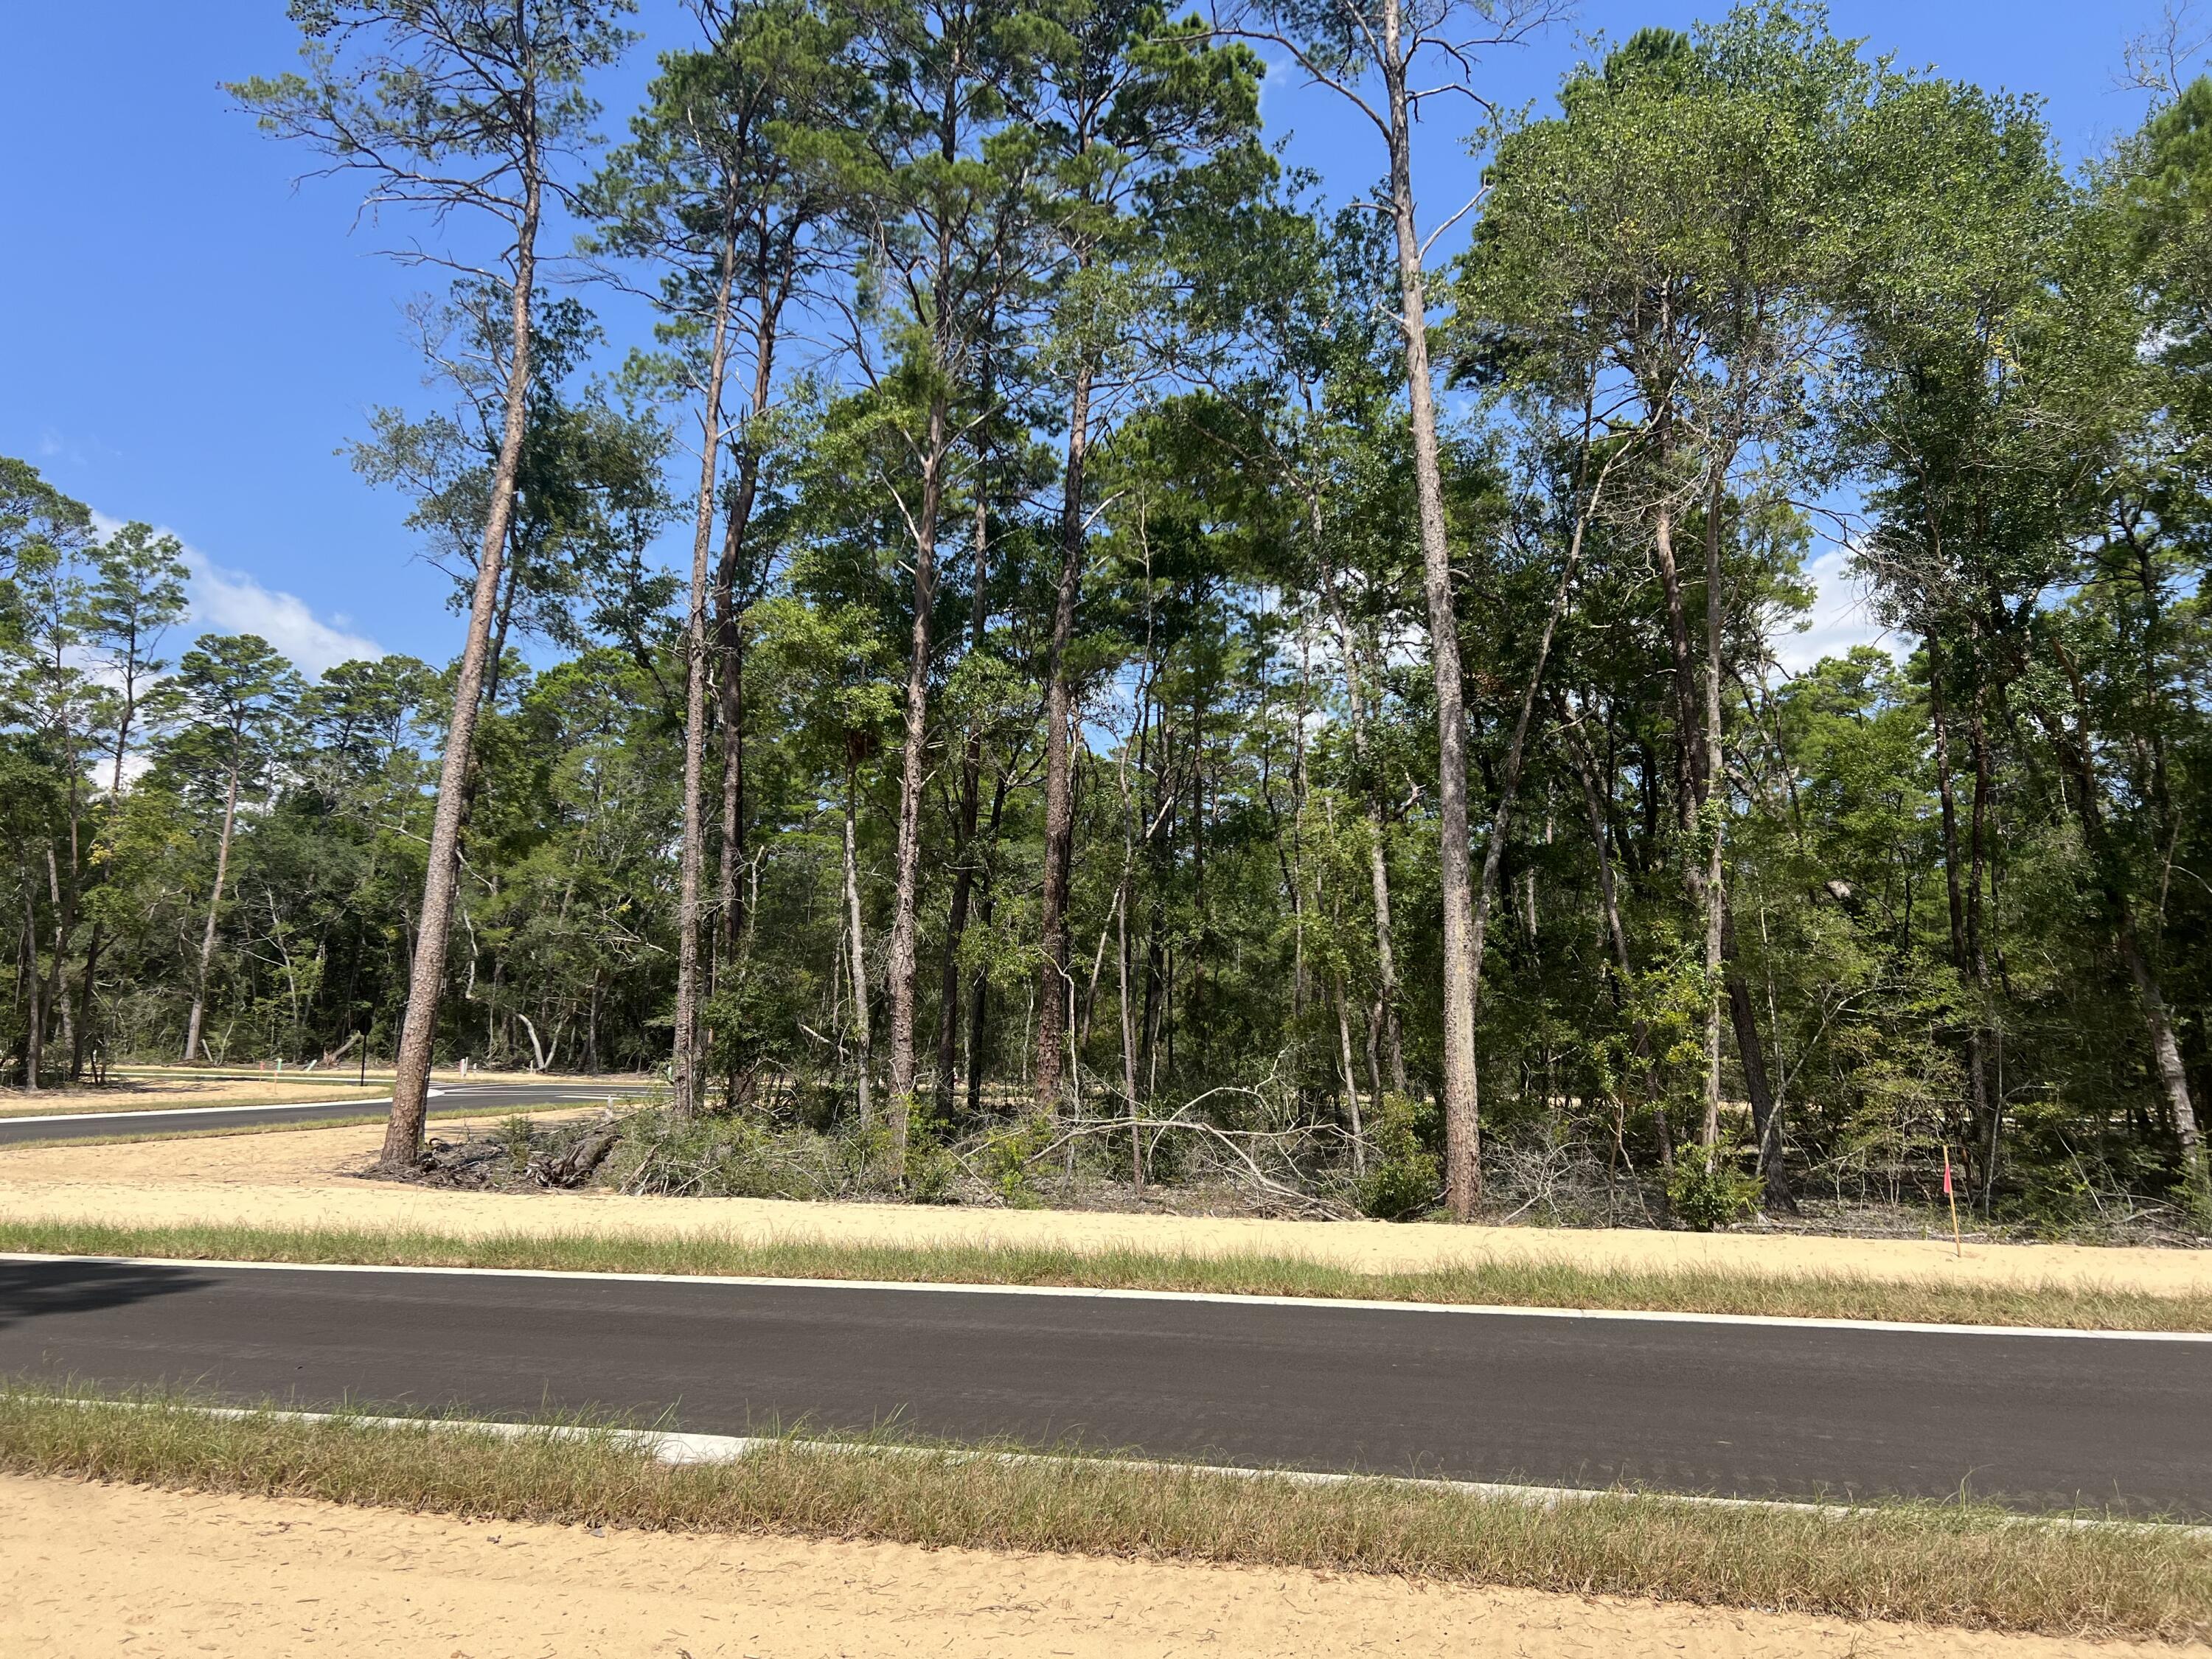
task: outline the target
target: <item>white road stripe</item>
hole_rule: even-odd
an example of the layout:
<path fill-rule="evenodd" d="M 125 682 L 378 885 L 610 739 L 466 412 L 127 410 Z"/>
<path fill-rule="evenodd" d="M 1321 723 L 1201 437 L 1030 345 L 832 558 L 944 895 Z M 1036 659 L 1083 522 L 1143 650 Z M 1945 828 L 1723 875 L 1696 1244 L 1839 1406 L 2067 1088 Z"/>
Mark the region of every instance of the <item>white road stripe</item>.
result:
<path fill-rule="evenodd" d="M 1070 1286 L 648 1273 L 544 1269 L 167 1259 L 0 1252 L 0 1261 L 44 1262 L 77 1261 L 95 1265 L 326 1273 L 346 1273 L 547 1279 L 559 1281 L 902 1292 L 1143 1301 L 1455 1316 L 1713 1325 L 1917 1334 L 2212 1344 L 2212 1332 L 2148 1331 L 1958 1324 L 1756 1315 L 1441 1303 Z"/>

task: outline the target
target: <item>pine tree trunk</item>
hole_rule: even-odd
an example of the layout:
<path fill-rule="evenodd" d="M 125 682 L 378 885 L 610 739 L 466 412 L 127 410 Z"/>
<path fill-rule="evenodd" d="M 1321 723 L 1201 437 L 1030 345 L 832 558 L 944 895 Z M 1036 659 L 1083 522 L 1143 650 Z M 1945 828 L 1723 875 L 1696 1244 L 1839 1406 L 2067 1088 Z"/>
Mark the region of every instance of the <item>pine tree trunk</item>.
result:
<path fill-rule="evenodd" d="M 757 501 L 762 456 L 749 431 L 738 446 L 738 465 L 724 543 L 714 580 L 720 735 L 723 752 L 720 866 L 718 874 L 716 974 L 735 952 L 743 902 L 738 874 L 744 861 L 744 617 L 753 596 L 750 586 L 741 595 L 740 582 L 749 548 L 750 520 Z M 772 387 L 781 309 L 790 293 L 792 252 L 788 247 L 780 283 L 763 270 L 757 295 L 753 353 L 754 377 L 747 413 L 748 425 L 765 411 Z"/>
<path fill-rule="evenodd" d="M 240 780 L 240 758 L 234 751 L 228 780 L 225 811 L 219 842 L 216 878 L 198 958 L 193 1000 L 190 1010 L 185 1051 L 185 1060 L 191 1063 L 201 1042 L 205 1001 L 216 934 L 220 907 L 227 880 L 228 861 L 234 830 Z"/>
<path fill-rule="evenodd" d="M 1042 874 L 1041 932 L 1042 948 L 1033 1085 L 1038 1111 L 1055 1114 L 1060 1105 L 1062 1049 L 1068 988 L 1069 934 L 1066 909 L 1073 828 L 1073 781 L 1070 725 L 1072 697 L 1066 660 L 1079 598 L 1086 538 L 1084 499 L 1091 377 L 1087 363 L 1077 372 L 1073 389 L 1060 519 L 1060 564 L 1048 654 L 1045 706 L 1046 747 L 1043 866 Z"/>
<path fill-rule="evenodd" d="M 1125 860 L 1124 875 L 1116 909 L 1118 996 L 1122 1079 L 1130 1130 L 1130 1157 L 1133 1194 L 1141 1199 L 1146 1186 L 1140 1110 L 1136 1082 L 1136 1049 L 1130 990 L 1132 960 L 1127 921 L 1131 864 Z"/>
<path fill-rule="evenodd" d="M 1387 827 L 1379 780 L 1373 780 L 1368 791 L 1367 814 L 1370 829 L 1369 864 L 1376 939 L 1380 1043 L 1388 1056 L 1392 1090 L 1401 1096 L 1407 1092 L 1386 846 Z M 1369 712 L 1358 665 L 1357 642 L 1346 612 L 1334 565 L 1326 550 L 1318 498 L 1309 497 L 1309 531 L 1343 664 L 1355 762 L 1364 770 L 1366 766 Z M 1302 964 L 1294 991 L 1303 989 Z M 1298 740 L 1303 744 L 1303 722 Z"/>
<path fill-rule="evenodd" d="M 966 1053 L 967 1056 L 966 1099 L 969 1115 L 972 1120 L 981 1115 L 984 1048 L 989 983 L 988 974 L 979 971 L 973 977 L 968 997 Z M 1002 770 L 998 778 L 985 836 L 986 857 L 996 848 L 1009 786 L 1007 775 Z M 988 866 L 982 873 L 981 894 L 975 908 L 979 924 L 988 928 L 992 920 L 997 891 Z"/>
<path fill-rule="evenodd" d="M 939 997 L 936 1092 L 939 1115 L 950 1120 L 953 1106 L 960 998 L 959 955 L 974 889 L 982 750 L 981 729 L 970 728 L 963 750 L 957 836 L 954 854 L 954 888 L 948 913 Z M 973 569 L 969 642 L 970 653 L 981 653 L 985 644 L 988 619 L 987 583 L 988 541 L 988 506 L 979 483 L 973 509 Z"/>
<path fill-rule="evenodd" d="M 17 975 L 18 997 L 24 1008 L 26 1022 L 23 1051 L 23 1087 L 26 1093 L 38 1093 L 41 1070 L 45 1010 L 41 1007 L 35 907 L 35 891 L 28 867 L 23 870 L 24 922 Z"/>
<path fill-rule="evenodd" d="M 871 1069 L 872 1059 L 868 988 L 860 898 L 858 882 L 856 842 L 856 757 L 848 744 L 843 822 L 843 878 L 850 951 L 849 966 L 854 1002 L 853 1021 L 858 1051 L 856 1071 L 859 1121 L 864 1132 L 872 1126 Z"/>
<path fill-rule="evenodd" d="M 1400 44 L 1399 0 L 1385 0 L 1385 61 L 1389 98 L 1390 209 L 1395 234 L 1425 601 L 1438 721 L 1439 875 L 1443 917 L 1442 1099 L 1446 1133 L 1446 1192 L 1453 1217 L 1464 1221 L 1473 1215 L 1480 1188 L 1480 1127 L 1475 1076 L 1472 878 L 1467 794 L 1466 720 L 1432 380 L 1428 352 L 1425 289 L 1411 173 L 1410 106 Z"/>
<path fill-rule="evenodd" d="M 517 228 L 515 277 L 511 297 L 511 338 L 501 442 L 492 480 L 467 635 L 459 665 L 428 854 L 420 923 L 396 1058 L 394 1092 L 380 1162 L 389 1170 L 410 1166 L 421 1152 L 430 1069 L 459 867 L 461 833 L 480 699 L 485 681 L 504 550 L 514 504 L 527 410 L 531 306 L 539 210 L 539 187 L 534 149 L 526 168 L 524 213 Z"/>
<path fill-rule="evenodd" d="M 722 391 L 726 362 L 728 313 L 735 268 L 734 234 L 726 229 L 702 416 L 701 474 L 696 504 L 690 598 L 685 634 L 686 689 L 682 844 L 679 860 L 678 957 L 673 1049 L 672 1109 L 678 1117 L 690 1116 L 702 1109 L 703 1076 L 699 1057 L 702 897 L 705 831 L 703 796 L 710 649 L 708 635 L 709 562 L 721 445 Z"/>

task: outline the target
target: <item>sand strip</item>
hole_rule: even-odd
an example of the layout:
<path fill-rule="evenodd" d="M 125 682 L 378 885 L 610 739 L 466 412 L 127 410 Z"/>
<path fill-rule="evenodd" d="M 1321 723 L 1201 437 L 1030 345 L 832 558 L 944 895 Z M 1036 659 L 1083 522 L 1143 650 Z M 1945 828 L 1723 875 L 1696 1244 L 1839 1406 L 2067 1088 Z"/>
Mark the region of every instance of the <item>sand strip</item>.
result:
<path fill-rule="evenodd" d="M 609 1532 L 349 1509 L 301 1500 L 180 1493 L 0 1475 L 0 1650 L 13 1656 L 226 1656 L 226 1659 L 282 1659 L 312 1653 L 466 1658 L 832 1659 L 930 1653 L 1129 1659 L 1204 1652 L 1246 1656 L 1451 1654 L 1470 1659 L 1604 1655 L 1609 1659 L 1796 1655 L 1863 1659 L 2135 1659 L 2181 1650 L 1969 1632 L 1315 1573 L 920 1548 L 907 1545 Z"/>
<path fill-rule="evenodd" d="M 1881 1279 L 1990 1285 L 2057 1282 L 2172 1294 L 2212 1291 L 2212 1250 L 1971 1243 L 1956 1261 L 1949 1240 L 1858 1240 L 1741 1233 L 1705 1236 L 1628 1230 L 1594 1231 L 1218 1218 L 733 1199 L 666 1199 L 592 1194 L 501 1194 L 435 1191 L 358 1179 L 380 1145 L 380 1127 L 356 1126 L 245 1136 L 103 1146 L 0 1149 L 0 1218 L 152 1225 L 195 1224 L 422 1229 L 471 1237 L 515 1232 L 678 1237 L 709 1233 L 752 1242 L 823 1241 L 856 1245 L 1005 1244 L 1096 1250 L 1127 1247 L 1173 1255 L 1286 1255 L 1367 1271 L 1413 1270 L 1490 1261 L 1561 1261 L 1595 1268 L 1702 1267 L 1770 1275 L 1847 1274 Z M 462 1124 L 434 1124 L 437 1135 L 459 1134 Z"/>

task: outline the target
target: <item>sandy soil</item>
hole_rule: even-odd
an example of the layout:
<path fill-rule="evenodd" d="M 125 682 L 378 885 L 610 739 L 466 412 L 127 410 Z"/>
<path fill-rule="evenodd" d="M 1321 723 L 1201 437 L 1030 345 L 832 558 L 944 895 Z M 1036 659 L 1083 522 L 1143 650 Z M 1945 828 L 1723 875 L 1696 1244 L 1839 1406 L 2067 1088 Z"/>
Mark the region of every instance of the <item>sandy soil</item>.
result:
<path fill-rule="evenodd" d="M 268 1081 L 161 1079 L 118 1081 L 106 1085 L 47 1088 L 31 1094 L 15 1088 L 0 1089 L 0 1118 L 43 1114 L 137 1111 L 183 1107 L 292 1103 L 377 1097 L 380 1092 L 373 1084 L 364 1090 L 349 1076 L 335 1074 Z"/>
<path fill-rule="evenodd" d="M 1285 1255 L 1368 1269 L 1413 1269 L 1490 1260 L 1560 1260 L 1593 1267 L 1707 1267 L 1768 1274 L 1853 1274 L 1875 1278 L 1989 1283 L 2097 1283 L 2168 1294 L 2212 1290 L 2212 1251 L 2045 1245 L 1972 1245 L 1955 1261 L 1948 1241 L 1854 1240 L 1816 1237 L 1261 1220 L 723 1199 L 660 1199 L 599 1194 L 498 1194 L 436 1191 L 356 1179 L 379 1147 L 380 1127 L 357 1127 L 124 1145 L 0 1149 L 0 1216 L 15 1219 L 94 1219 L 141 1224 L 194 1223 L 422 1228 L 471 1237 L 511 1232 L 726 1236 L 757 1242 L 798 1239 L 866 1244 L 1019 1243 L 1095 1249 L 1123 1247 L 1191 1255 Z M 449 1120 L 433 1133 L 453 1135 L 463 1126 Z"/>
<path fill-rule="evenodd" d="M 844 1541 L 623 1534 L 348 1509 L 302 1500 L 224 1497 L 0 1476 L 0 1650 L 13 1656 L 226 1656 L 226 1659 L 287 1659 L 301 1653 L 477 1659 L 653 1656 L 655 1659 L 817 1659 L 933 1653 L 1124 1659 L 1202 1652 L 1249 1656 L 1441 1654 L 1478 1659 L 1603 1654 L 1609 1659 L 1794 1655 L 1884 1659 L 2026 1659 L 2177 1654 L 2178 1649 L 2056 1641 L 1526 1592 L 1432 1586 L 1303 1572 L 1000 1554 Z"/>

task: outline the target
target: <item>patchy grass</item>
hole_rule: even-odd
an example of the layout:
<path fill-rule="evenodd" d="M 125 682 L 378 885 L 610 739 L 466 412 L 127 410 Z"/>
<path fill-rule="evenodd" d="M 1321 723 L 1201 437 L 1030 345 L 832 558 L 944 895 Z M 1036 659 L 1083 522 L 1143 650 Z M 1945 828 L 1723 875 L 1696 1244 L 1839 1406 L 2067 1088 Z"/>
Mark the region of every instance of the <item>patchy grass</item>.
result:
<path fill-rule="evenodd" d="M 2191 1529 L 2042 1522 L 1965 1505 L 1881 1505 L 1840 1512 L 1709 1505 L 1621 1492 L 1549 1505 L 1385 1478 L 1322 1485 L 1090 1457 L 1005 1457 L 962 1449 L 775 1440 L 732 1462 L 670 1466 L 615 1433 L 545 1428 L 514 1435 L 466 1425 L 209 1415 L 175 1396 L 114 1400 L 20 1387 L 0 1394 L 0 1469 L 27 1475 L 123 1481 L 498 1519 L 686 1532 L 751 1532 L 1346 1571 L 1585 1594 L 1601 1593 L 1849 1618 L 1904 1620 L 2063 1636 L 2188 1640 L 2212 1636 L 2212 1542 Z"/>
<path fill-rule="evenodd" d="M 1419 1271 L 1368 1272 L 1285 1256 L 1171 1255 L 1120 1248 L 1096 1251 L 1016 1244 L 869 1245 L 807 1241 L 757 1243 L 713 1232 L 673 1237 L 509 1233 L 467 1237 L 422 1231 L 198 1224 L 132 1226 L 94 1222 L 0 1220 L 0 1250 L 33 1254 L 750 1277 L 1108 1288 L 1462 1304 L 1749 1315 L 1988 1326 L 2033 1326 L 2081 1329 L 2212 1331 L 2212 1293 L 2170 1296 L 2077 1284 L 1972 1285 L 1843 1276 L 1760 1276 L 1709 1268 L 1594 1268 L 1560 1261 L 1509 1261 Z"/>
<path fill-rule="evenodd" d="M 381 1092 L 373 1085 L 364 1087 L 349 1078 L 339 1082 L 228 1086 L 209 1085 L 191 1088 L 140 1090 L 54 1089 L 27 1096 L 16 1090 L 0 1091 L 0 1121 L 37 1116 L 120 1115 L 155 1111 L 186 1111 L 262 1106 L 272 1107 L 332 1102 L 376 1102 L 388 1096 L 388 1086 Z"/>
<path fill-rule="evenodd" d="M 0 1153 L 60 1147 L 83 1147 L 168 1140 L 194 1139 L 381 1125 L 389 1121 L 386 1111 L 190 1129 L 155 1129 L 99 1135 L 57 1135 L 0 1143 Z M 443 1108 L 433 1107 L 426 1113 L 426 1121 L 466 1119 L 484 1121 L 500 1113 L 549 1114 L 592 1109 L 589 1103 L 561 1103 L 520 1108 L 458 1104 Z"/>

